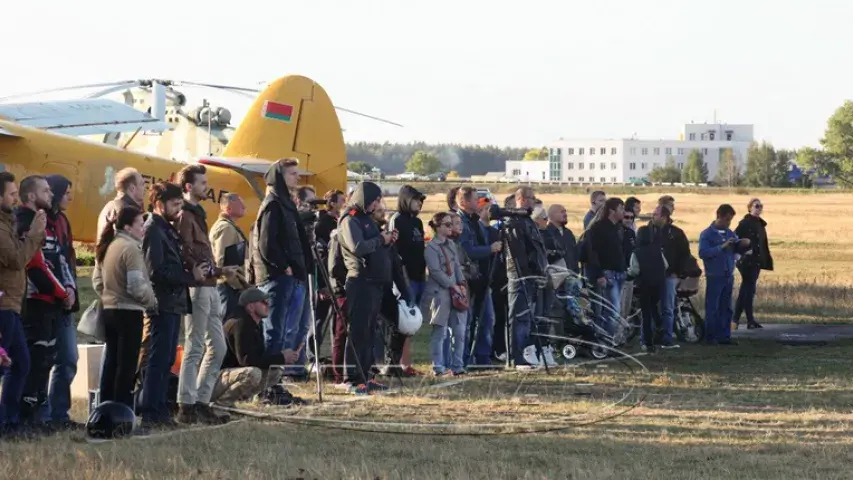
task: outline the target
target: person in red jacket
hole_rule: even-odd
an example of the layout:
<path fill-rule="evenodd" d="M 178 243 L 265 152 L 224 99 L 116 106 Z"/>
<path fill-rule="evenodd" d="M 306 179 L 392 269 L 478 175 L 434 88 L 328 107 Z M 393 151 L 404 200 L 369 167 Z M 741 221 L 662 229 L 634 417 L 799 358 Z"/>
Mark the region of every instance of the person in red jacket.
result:
<path fill-rule="evenodd" d="M 41 419 L 41 410 L 46 403 L 49 376 L 56 352 L 56 327 L 64 310 L 70 309 L 75 303 L 74 279 L 62 251 L 55 225 L 48 222 L 45 232 L 45 241 L 26 266 L 27 290 L 22 309 L 23 323 L 31 356 L 31 369 L 25 385 L 21 402 L 21 422 L 37 427 L 48 427 Z M 18 235 L 22 237 L 27 234 L 37 213 L 51 210 L 53 193 L 45 177 L 34 175 L 23 179 L 20 186 L 21 205 L 15 211 Z"/>

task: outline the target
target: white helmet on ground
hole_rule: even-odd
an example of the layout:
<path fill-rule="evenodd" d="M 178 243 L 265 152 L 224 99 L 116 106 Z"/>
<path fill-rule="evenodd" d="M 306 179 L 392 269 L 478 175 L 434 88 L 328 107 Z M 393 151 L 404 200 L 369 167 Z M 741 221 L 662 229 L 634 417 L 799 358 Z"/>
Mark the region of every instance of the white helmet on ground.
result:
<path fill-rule="evenodd" d="M 418 306 L 415 305 L 409 306 L 404 299 L 398 299 L 398 331 L 403 334 L 409 336 L 413 336 L 421 328 L 423 321 L 423 316 Z"/>

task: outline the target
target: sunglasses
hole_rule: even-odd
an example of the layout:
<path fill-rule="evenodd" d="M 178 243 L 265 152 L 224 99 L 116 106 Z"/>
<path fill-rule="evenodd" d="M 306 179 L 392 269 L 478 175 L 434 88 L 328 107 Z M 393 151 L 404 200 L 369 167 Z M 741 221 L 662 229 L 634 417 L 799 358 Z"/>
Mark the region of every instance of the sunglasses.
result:
<path fill-rule="evenodd" d="M 763 205 L 761 204 L 755 204 L 754 203 L 753 208 L 762 209 L 763 209 Z"/>
<path fill-rule="evenodd" d="M 624 215 L 623 220 L 632 221 L 636 218 L 635 217 L 629 216 L 625 216 Z"/>
<path fill-rule="evenodd" d="M 452 228 L 452 223 L 448 222 L 445 222 L 440 225 L 448 228 Z"/>

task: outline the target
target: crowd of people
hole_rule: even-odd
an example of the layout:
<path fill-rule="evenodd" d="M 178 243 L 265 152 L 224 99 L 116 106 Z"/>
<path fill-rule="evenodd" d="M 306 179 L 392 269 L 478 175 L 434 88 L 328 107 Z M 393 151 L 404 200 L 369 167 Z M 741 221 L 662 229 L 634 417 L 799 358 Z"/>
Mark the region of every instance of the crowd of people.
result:
<path fill-rule="evenodd" d="M 420 217 L 426 196 L 408 184 L 400 189 L 396 212 L 386 212 L 382 189 L 372 182 L 361 182 L 348 193 L 332 189 L 320 201 L 312 186 L 299 186 L 298 161 L 284 158 L 272 164 L 264 178 L 268 187 L 249 233 L 237 225 L 248 212 L 239 194 L 222 195 L 218 219 L 208 219 L 201 204 L 208 189 L 205 166 L 189 164 L 178 173 L 176 183 L 160 182 L 147 189 L 141 173 L 130 167 L 116 173 L 116 196 L 99 215 L 93 284 L 105 348 L 99 393 L 100 401 L 117 401 L 135 410 L 145 427 L 227 422 L 229 416 L 210 406 L 254 398 L 272 405 L 304 404 L 284 388 L 285 381 L 307 380 L 311 367 L 330 374 L 336 389 L 360 396 L 388 389 L 378 378 L 424 375 L 412 366 L 412 337 L 401 332 L 401 316 L 418 306 L 429 334 L 430 375 L 457 376 L 509 360 L 520 371 L 555 365 L 553 316 L 578 314 L 559 302 L 584 290 L 591 300 L 598 338 L 617 346 L 624 342 L 625 319 L 635 294 L 642 300 L 642 346 L 645 351 L 677 347 L 672 333 L 677 281 L 698 268 L 685 233 L 674 224 L 675 199 L 661 196 L 647 225 L 637 226 L 642 204 L 638 199 L 607 198 L 604 192 L 593 192 L 580 236 L 567 227 L 567 208 L 558 204 L 544 206 L 531 187 L 521 187 L 499 207 L 467 185 L 448 192 L 447 210 L 433 214 L 425 227 Z M 77 369 L 75 315 L 79 308 L 75 251 L 66 211 L 72 198 L 69 180 L 61 176 L 28 176 L 18 184 L 12 174 L 0 171 L 0 368 L 4 369 L 0 416 L 4 435 L 35 434 L 82 427 L 69 419 L 70 385 Z M 721 205 L 712 224 L 700 235 L 699 250 L 707 279 L 705 339 L 708 344 L 732 344 L 730 321 L 746 313 L 749 328 L 759 328 L 752 311 L 759 270 L 773 269 L 760 200 L 754 198 L 735 233 L 729 228 L 736 211 L 729 205 Z M 734 318 L 732 314 L 733 271 L 738 268 L 743 278 Z M 321 359 L 319 348 L 331 329 L 331 359 Z M 180 375 L 171 374 L 181 344 Z M 551 281 L 557 271 L 566 281 Z M 148 212 L 142 209 L 147 190 Z"/>

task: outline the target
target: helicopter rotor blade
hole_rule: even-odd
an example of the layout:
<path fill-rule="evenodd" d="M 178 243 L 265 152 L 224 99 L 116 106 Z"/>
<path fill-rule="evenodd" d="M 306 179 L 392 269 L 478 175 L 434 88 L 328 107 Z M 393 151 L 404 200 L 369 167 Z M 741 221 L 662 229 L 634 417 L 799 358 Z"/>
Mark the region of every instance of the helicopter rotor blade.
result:
<path fill-rule="evenodd" d="M 128 85 L 137 82 L 134 80 L 127 80 L 123 81 L 93 84 L 70 86 L 31 92 L 12 95 L 10 96 L 0 97 L 0 101 L 4 101 L 12 99 L 30 96 L 63 91 L 81 89 L 89 88 L 108 87 L 120 84 Z"/>
<path fill-rule="evenodd" d="M 90 94 L 85 97 L 87 98 L 98 98 L 111 93 L 134 87 L 139 85 L 139 81 L 133 81 L 135 82 L 113 86 Z"/>
<path fill-rule="evenodd" d="M 352 110 L 342 107 L 334 106 L 335 109 L 374 120 L 403 128 L 404 126 L 398 123 L 388 120 L 377 117 Z"/>
<path fill-rule="evenodd" d="M 184 81 L 180 80 L 179 83 L 192 86 L 196 86 L 212 88 L 227 90 L 231 90 L 240 92 L 244 92 L 259 93 L 260 90 L 252 88 L 239 87 L 233 86 L 212 84 Z"/>

